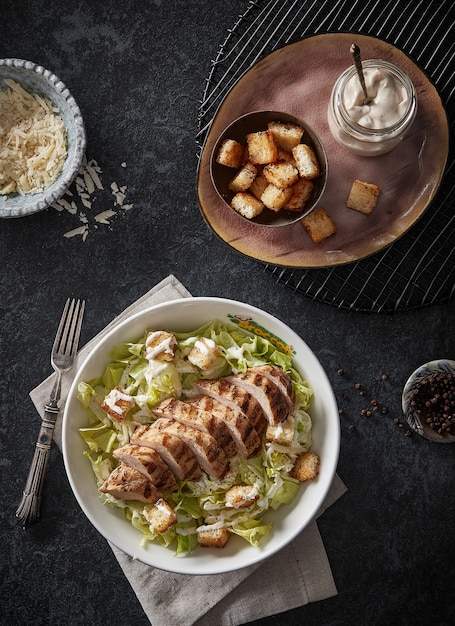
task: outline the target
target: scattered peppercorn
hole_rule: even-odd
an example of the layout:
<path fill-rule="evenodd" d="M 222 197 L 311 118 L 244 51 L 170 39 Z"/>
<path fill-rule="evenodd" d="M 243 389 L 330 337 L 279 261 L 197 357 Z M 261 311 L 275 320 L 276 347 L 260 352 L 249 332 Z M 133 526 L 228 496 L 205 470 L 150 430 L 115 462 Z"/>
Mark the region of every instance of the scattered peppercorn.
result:
<path fill-rule="evenodd" d="M 361 387 L 362 387 L 360 383 L 355 383 L 354 388 L 357 389 L 361 389 Z"/>
<path fill-rule="evenodd" d="M 352 432 L 356 431 L 355 430 L 355 425 L 351 424 L 349 427 L 349 430 Z"/>
<path fill-rule="evenodd" d="M 389 378 L 388 374 L 384 373 L 382 373 L 381 378 L 383 380 L 387 380 Z"/>
<path fill-rule="evenodd" d="M 340 377 L 341 376 L 344 374 L 344 370 L 341 368 L 340 367 L 337 371 L 337 373 Z"/>
<path fill-rule="evenodd" d="M 455 434 L 455 375 L 449 372 L 436 372 L 420 382 L 410 394 L 410 405 L 415 411 L 424 424 L 441 435 L 450 434 Z"/>
<path fill-rule="evenodd" d="M 344 413 L 344 409 L 340 408 L 338 410 L 339 415 L 343 415 Z"/>

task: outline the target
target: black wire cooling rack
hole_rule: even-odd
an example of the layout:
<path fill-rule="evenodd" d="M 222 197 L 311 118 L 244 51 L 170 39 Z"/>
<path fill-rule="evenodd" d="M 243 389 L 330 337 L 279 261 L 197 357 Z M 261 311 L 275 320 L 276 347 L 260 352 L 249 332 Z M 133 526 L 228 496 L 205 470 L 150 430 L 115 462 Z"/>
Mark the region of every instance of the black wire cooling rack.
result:
<path fill-rule="evenodd" d="M 243 74 L 258 61 L 275 50 L 309 35 L 330 32 L 354 32 L 379 37 L 406 52 L 429 76 L 439 93 L 448 117 L 451 138 L 455 119 L 455 11 L 452 0 L 388 0 L 250 0 L 244 12 L 229 31 L 211 65 L 199 109 L 197 143 L 200 155 L 214 116 L 228 93 Z M 431 206 L 411 229 L 385 249 L 367 258 L 346 265 L 319 269 L 297 269 L 266 265 L 265 269 L 281 283 L 298 293 L 340 308 L 369 312 L 390 312 L 414 309 L 446 301 L 453 297 L 455 290 L 455 182 L 454 149 L 451 144 L 447 166 L 441 185 Z"/>

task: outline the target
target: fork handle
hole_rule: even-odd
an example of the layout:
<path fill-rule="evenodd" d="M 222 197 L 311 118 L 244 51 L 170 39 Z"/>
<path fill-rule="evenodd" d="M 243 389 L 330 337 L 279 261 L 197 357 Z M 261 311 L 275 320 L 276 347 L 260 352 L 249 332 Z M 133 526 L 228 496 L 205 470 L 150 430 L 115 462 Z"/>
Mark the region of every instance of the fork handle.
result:
<path fill-rule="evenodd" d="M 19 507 L 16 512 L 16 516 L 24 527 L 33 524 L 38 521 L 40 514 L 40 508 L 46 468 L 52 444 L 52 439 L 56 421 L 59 410 L 54 402 L 52 405 L 46 405 L 37 441 L 35 445 L 35 449 L 26 484 Z"/>

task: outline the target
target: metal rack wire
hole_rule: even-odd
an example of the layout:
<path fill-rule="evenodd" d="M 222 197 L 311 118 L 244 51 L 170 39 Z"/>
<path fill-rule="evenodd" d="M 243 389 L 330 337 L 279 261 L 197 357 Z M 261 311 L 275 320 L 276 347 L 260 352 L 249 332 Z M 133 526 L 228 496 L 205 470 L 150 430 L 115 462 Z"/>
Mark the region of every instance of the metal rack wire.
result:
<path fill-rule="evenodd" d="M 455 121 L 455 8 L 450 0 L 435 1 L 421 0 L 411 3 L 405 0 L 331 0 L 251 0 L 230 30 L 211 64 L 198 113 L 199 132 L 196 139 L 200 156 L 212 121 L 219 107 L 233 86 L 252 65 L 271 52 L 303 37 L 326 32 L 357 32 L 378 37 L 405 51 L 431 78 L 440 95 L 448 116 L 451 136 Z M 293 269 L 266 265 L 265 270 L 271 273 L 277 280 L 296 292 L 340 308 L 369 312 L 390 312 L 418 308 L 449 300 L 455 294 L 455 180 L 454 149 L 452 145 L 444 178 L 432 205 L 411 229 L 387 248 L 369 257 L 344 266 L 316 269 Z"/>

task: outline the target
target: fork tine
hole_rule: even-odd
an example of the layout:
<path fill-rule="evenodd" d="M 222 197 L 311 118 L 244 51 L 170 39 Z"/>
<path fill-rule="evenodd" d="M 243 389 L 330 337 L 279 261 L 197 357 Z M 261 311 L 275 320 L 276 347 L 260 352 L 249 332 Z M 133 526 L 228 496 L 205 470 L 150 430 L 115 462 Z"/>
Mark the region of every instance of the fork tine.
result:
<path fill-rule="evenodd" d="M 82 324 L 82 320 L 85 306 L 85 301 L 72 299 L 68 299 L 65 306 L 57 332 L 52 352 L 74 357 L 77 351 L 78 343 Z"/>
<path fill-rule="evenodd" d="M 77 313 L 74 320 L 75 324 L 74 330 L 72 338 L 71 355 L 73 357 L 75 356 L 77 351 L 79 340 L 82 324 L 83 317 L 85 308 L 85 301 L 78 300 L 77 303 L 78 304 Z"/>
<path fill-rule="evenodd" d="M 65 305 L 59 324 L 52 349 L 52 353 L 59 351 L 62 338 L 64 334 L 65 321 L 67 321 L 68 311 L 70 304 L 70 299 L 68 298 Z"/>

